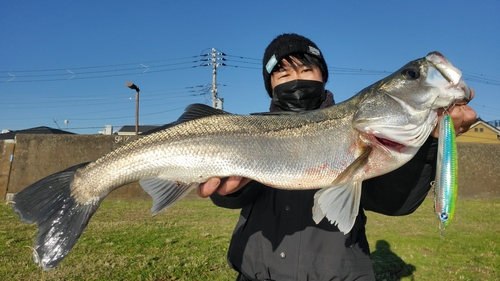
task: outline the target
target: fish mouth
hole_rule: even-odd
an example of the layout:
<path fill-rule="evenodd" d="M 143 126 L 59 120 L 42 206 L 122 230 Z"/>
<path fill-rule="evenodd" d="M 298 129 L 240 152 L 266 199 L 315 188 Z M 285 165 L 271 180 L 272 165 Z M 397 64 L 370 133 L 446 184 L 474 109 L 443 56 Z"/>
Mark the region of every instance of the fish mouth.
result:
<path fill-rule="evenodd" d="M 458 104 L 464 104 L 468 103 L 471 99 L 471 90 L 465 83 L 462 79 L 462 72 L 451 64 L 441 53 L 435 51 L 430 53 L 425 57 L 427 61 L 431 63 L 438 72 L 447 80 L 450 85 L 449 88 L 455 88 L 462 91 L 463 96 L 457 96 L 453 103 Z"/>
<path fill-rule="evenodd" d="M 435 67 L 449 83 L 453 85 L 457 85 L 461 81 L 462 73 L 460 70 L 455 67 L 447 60 L 445 56 L 439 52 L 435 51 L 430 53 L 426 56 L 426 60 L 432 63 Z"/>

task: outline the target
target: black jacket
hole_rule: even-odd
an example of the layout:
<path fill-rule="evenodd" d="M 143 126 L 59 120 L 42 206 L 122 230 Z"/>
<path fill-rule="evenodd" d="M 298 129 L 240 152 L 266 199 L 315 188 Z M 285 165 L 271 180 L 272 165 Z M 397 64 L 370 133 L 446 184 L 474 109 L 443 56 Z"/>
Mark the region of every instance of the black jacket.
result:
<path fill-rule="evenodd" d="M 236 193 L 226 196 L 215 194 L 210 197 L 217 206 L 229 208 L 242 208 L 240 216 L 232 237 L 228 253 L 228 261 L 231 267 L 250 280 L 375 280 L 365 229 L 366 219 L 363 209 L 389 215 L 405 215 L 413 212 L 424 200 L 430 188 L 430 182 L 433 178 L 437 143 L 434 138 L 429 138 L 412 160 L 396 171 L 363 182 L 360 212 L 351 231 L 345 235 L 324 218 L 318 225 L 312 219 L 313 195 L 318 190 L 289 191 L 271 188 L 253 181 Z"/>

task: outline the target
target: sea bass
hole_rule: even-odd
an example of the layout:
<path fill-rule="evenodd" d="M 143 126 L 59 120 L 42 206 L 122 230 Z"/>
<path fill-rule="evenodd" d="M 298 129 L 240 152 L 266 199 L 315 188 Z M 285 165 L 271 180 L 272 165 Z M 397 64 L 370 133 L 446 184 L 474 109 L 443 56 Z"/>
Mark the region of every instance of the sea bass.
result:
<path fill-rule="evenodd" d="M 445 228 L 447 227 L 453 218 L 456 206 L 456 202 L 458 185 L 458 167 L 457 152 L 454 128 L 452 118 L 448 115 L 446 115 L 440 120 L 438 147 L 436 174 L 436 179 L 433 183 L 435 196 L 434 199 L 434 207 L 436 215 L 439 221 L 439 225 L 441 236 L 443 236 Z"/>
<path fill-rule="evenodd" d="M 92 162 L 78 165 L 39 180 L 15 195 L 13 207 L 23 222 L 38 224 L 38 235 L 35 241 L 35 261 L 46 270 L 55 267 L 70 251 L 104 198 L 113 190 L 127 183 L 138 181 L 153 198 L 152 212 L 155 214 L 170 206 L 210 177 L 243 176 L 275 188 L 288 189 L 322 189 L 315 194 L 314 220 L 318 223 L 325 217 L 346 234 L 352 229 L 359 207 L 362 181 L 392 171 L 410 160 L 426 140 L 437 123 L 437 109 L 448 106 L 456 101 L 470 98 L 470 90 L 461 78 L 461 73 L 441 53 L 433 52 L 423 58 L 411 61 L 393 74 L 364 89 L 353 97 L 332 107 L 290 115 L 236 115 L 202 105 L 190 105 L 179 119 L 177 125 L 128 143 Z"/>

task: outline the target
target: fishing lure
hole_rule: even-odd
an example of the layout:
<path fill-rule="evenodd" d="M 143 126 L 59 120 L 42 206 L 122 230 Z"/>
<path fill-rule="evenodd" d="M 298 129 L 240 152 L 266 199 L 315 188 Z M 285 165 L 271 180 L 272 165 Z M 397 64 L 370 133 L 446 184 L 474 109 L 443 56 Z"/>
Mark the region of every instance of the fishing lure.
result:
<path fill-rule="evenodd" d="M 458 184 L 458 170 L 457 151 L 454 126 L 452 119 L 447 113 L 440 121 L 437 162 L 436 178 L 433 184 L 435 196 L 434 199 L 434 207 L 436 215 L 439 220 L 440 235 L 443 236 L 445 228 L 448 226 L 454 215 L 456 203 Z"/>

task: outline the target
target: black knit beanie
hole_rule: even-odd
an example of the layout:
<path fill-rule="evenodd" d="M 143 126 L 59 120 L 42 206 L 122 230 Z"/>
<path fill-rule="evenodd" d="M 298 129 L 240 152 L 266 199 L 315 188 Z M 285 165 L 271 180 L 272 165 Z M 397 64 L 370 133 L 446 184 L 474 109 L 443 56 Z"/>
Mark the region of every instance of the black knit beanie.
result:
<path fill-rule="evenodd" d="M 285 57 L 297 53 L 302 53 L 311 55 L 317 58 L 324 69 L 322 72 L 324 83 L 326 83 L 328 79 L 328 70 L 327 65 L 320 50 L 314 42 L 307 38 L 297 34 L 292 33 L 290 34 L 282 34 L 276 37 L 268 46 L 265 51 L 263 59 L 263 75 L 265 87 L 270 97 L 272 97 L 272 90 L 270 78 L 274 67 Z"/>

